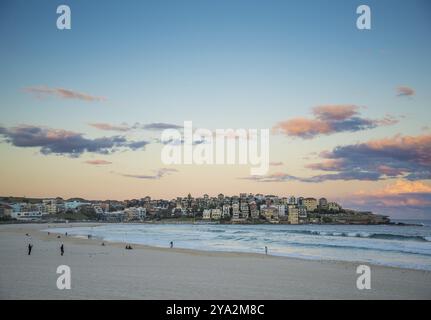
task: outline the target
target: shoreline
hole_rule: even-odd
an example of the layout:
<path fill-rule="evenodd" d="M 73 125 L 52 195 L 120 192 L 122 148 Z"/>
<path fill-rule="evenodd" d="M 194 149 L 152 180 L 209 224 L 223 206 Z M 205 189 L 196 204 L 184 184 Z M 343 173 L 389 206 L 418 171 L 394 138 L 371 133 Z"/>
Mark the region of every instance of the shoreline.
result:
<path fill-rule="evenodd" d="M 431 271 L 408 269 L 369 264 L 372 270 L 372 290 L 357 290 L 356 285 L 358 263 L 326 260 L 310 260 L 253 253 L 224 252 L 139 245 L 133 245 L 134 250 L 125 250 L 124 243 L 104 241 L 106 246 L 101 246 L 101 239 L 84 239 L 61 235 L 57 239 L 58 233 L 49 234 L 41 229 L 48 229 L 46 224 L 0 225 L 0 237 L 2 245 L 0 249 L 0 298 L 5 299 L 203 299 L 383 299 L 431 299 Z M 55 286 L 57 276 L 56 267 L 61 264 L 69 265 L 72 271 L 72 290 L 58 290 Z M 29 233 L 34 244 L 34 251 L 30 257 L 26 254 L 25 233 Z M 97 226 L 103 224 L 97 223 L 67 224 L 67 227 Z M 59 250 L 60 242 L 65 244 L 65 255 L 60 257 Z M 50 228 L 64 227 L 64 224 L 49 224 Z"/>

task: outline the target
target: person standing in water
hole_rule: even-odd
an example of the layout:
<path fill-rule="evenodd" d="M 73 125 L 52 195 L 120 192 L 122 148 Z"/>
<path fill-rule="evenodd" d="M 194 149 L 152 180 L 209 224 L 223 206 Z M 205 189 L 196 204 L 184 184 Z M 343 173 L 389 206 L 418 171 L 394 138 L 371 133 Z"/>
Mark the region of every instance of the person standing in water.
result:
<path fill-rule="evenodd" d="M 170 244 L 170 248 L 173 248 L 173 241 L 171 241 Z"/>
<path fill-rule="evenodd" d="M 61 244 L 60 251 L 61 252 L 61 256 L 65 255 L 64 254 L 64 246 L 65 245 Z"/>
<path fill-rule="evenodd" d="M 28 244 L 28 255 L 31 255 L 31 253 L 33 245 L 32 244 Z"/>

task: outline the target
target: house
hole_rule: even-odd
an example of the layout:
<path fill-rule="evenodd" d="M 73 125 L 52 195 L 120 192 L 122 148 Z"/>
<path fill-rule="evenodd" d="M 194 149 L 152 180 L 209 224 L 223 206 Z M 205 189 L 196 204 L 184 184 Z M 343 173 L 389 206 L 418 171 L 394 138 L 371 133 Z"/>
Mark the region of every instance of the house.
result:
<path fill-rule="evenodd" d="M 221 209 L 217 209 L 219 208 L 215 209 L 212 209 L 211 212 L 211 219 L 216 220 L 220 220 L 222 215 L 222 213 Z"/>
<path fill-rule="evenodd" d="M 203 214 L 202 218 L 205 220 L 210 220 L 211 218 L 211 210 L 209 209 L 205 209 L 203 210 Z"/>

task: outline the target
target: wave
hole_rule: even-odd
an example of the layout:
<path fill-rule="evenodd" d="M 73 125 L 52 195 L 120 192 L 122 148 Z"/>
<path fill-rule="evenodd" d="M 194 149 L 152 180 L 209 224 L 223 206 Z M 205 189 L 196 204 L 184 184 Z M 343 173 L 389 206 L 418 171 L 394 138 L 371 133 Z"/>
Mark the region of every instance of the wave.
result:
<path fill-rule="evenodd" d="M 304 230 L 290 230 L 284 232 L 288 233 L 323 236 L 346 237 L 365 238 L 387 240 L 410 241 L 431 242 L 431 237 L 415 235 L 405 235 L 385 233 L 379 233 L 357 232 L 338 232 L 326 231 Z"/>
<path fill-rule="evenodd" d="M 378 252 L 389 252 L 406 254 L 413 255 L 418 255 L 431 257 L 431 253 L 425 252 L 423 250 L 416 248 L 391 247 L 386 247 L 382 246 L 376 247 L 370 247 L 356 243 L 343 244 L 339 243 L 307 243 L 295 241 L 286 241 L 284 244 L 287 246 L 291 246 L 291 245 L 300 247 L 311 248 L 311 247 L 318 248 L 329 248 L 347 250 L 362 250 Z"/>

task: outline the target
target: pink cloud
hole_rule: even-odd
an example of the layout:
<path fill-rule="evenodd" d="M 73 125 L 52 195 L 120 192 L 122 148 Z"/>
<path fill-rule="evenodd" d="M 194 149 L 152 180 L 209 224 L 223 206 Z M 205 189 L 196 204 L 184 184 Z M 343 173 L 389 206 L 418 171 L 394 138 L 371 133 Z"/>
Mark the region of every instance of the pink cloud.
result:
<path fill-rule="evenodd" d="M 97 159 L 95 160 L 89 160 L 85 161 L 85 163 L 93 165 L 108 165 L 113 163 L 105 160 Z"/>
<path fill-rule="evenodd" d="M 47 96 L 55 96 L 59 98 L 66 99 L 75 99 L 82 100 L 90 102 L 99 101 L 104 101 L 107 99 L 104 97 L 94 96 L 88 94 L 67 89 L 63 88 L 52 88 L 45 86 L 38 86 L 34 87 L 27 87 L 23 89 L 25 92 L 30 93 L 34 95 L 39 98 Z"/>
<path fill-rule="evenodd" d="M 415 90 L 409 87 L 405 86 L 400 86 L 396 88 L 397 94 L 397 96 L 414 96 L 415 94 Z"/>

